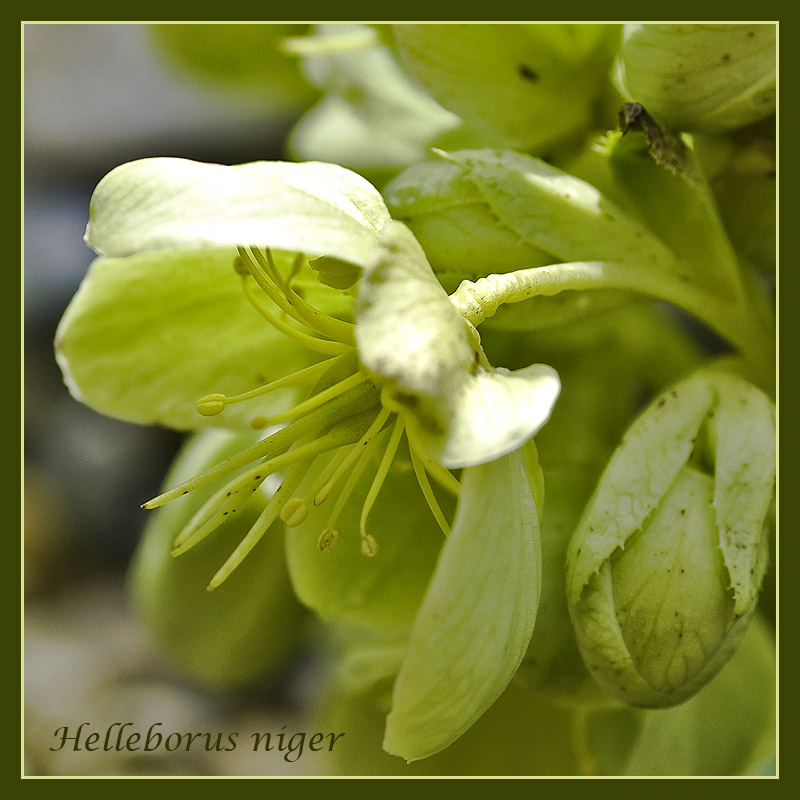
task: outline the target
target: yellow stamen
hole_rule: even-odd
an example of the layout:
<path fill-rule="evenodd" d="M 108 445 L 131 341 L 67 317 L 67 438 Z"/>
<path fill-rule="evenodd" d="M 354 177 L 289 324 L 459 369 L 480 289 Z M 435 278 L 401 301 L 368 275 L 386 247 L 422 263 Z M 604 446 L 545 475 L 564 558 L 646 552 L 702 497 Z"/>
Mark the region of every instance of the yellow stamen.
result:
<path fill-rule="evenodd" d="M 173 556 L 177 556 L 187 551 L 211 533 L 230 516 L 237 512 L 252 495 L 256 492 L 263 482 L 271 473 L 263 469 L 263 464 L 255 466 L 224 486 L 203 504 L 179 533 L 174 542 Z"/>
<path fill-rule="evenodd" d="M 215 530 L 225 520 L 228 515 L 238 510 L 268 476 L 302 460 L 312 459 L 323 452 L 352 443 L 353 434 L 342 428 L 334 428 L 322 437 L 312 439 L 279 455 L 255 465 L 214 494 L 195 514 L 176 539 L 173 555 L 179 555 L 190 549 Z"/>
<path fill-rule="evenodd" d="M 409 442 L 409 448 L 415 451 L 419 459 L 424 466 L 425 470 L 446 490 L 457 497 L 460 496 L 461 484 L 449 470 L 430 457 L 418 442 L 416 437 L 411 430 L 407 429 L 407 435 Z"/>
<path fill-rule="evenodd" d="M 333 456 L 320 474 L 306 493 L 305 500 L 306 503 L 311 502 L 316 506 L 321 505 L 327 498 L 330 489 L 323 495 L 321 494 L 324 487 L 326 487 L 331 477 L 337 470 L 341 464 L 348 456 L 350 449 L 345 447 L 338 450 Z"/>
<path fill-rule="evenodd" d="M 305 301 L 291 286 L 291 281 L 299 272 L 303 265 L 304 257 L 299 254 L 295 260 L 289 278 L 284 282 L 273 261 L 271 251 L 267 249 L 264 254 L 256 248 L 251 248 L 252 255 L 263 271 L 259 271 L 254 263 L 250 262 L 250 271 L 260 288 L 287 314 L 305 326 L 329 338 L 351 346 L 355 346 L 354 325 L 337 319 L 318 310 Z M 247 258 L 247 254 L 242 247 L 238 249 L 243 260 Z M 269 284 L 267 277 L 272 279 L 279 292 Z"/>
<path fill-rule="evenodd" d="M 321 551 L 324 552 L 332 548 L 336 543 L 338 536 L 338 532 L 332 529 L 326 528 L 320 535 L 318 539 L 318 546 Z"/>
<path fill-rule="evenodd" d="M 421 490 L 430 509 L 436 521 L 445 535 L 449 537 L 451 530 L 441 510 L 430 485 L 422 462 L 411 442 L 409 442 L 409 450 L 413 467 Z"/>
<path fill-rule="evenodd" d="M 380 431 L 391 412 L 382 408 L 373 424 L 357 443 L 351 447 L 342 459 L 338 460 L 333 473 L 326 483 L 316 494 L 313 501 L 315 506 L 320 506 L 327 498 L 334 486 L 343 475 L 360 456 L 363 450 L 368 448 L 375 435 Z"/>
<path fill-rule="evenodd" d="M 367 536 L 366 529 L 366 521 L 387 475 L 396 452 L 405 427 L 402 420 L 398 415 L 393 428 L 387 446 L 363 505 L 360 520 L 360 532 L 363 542 Z"/>
<path fill-rule="evenodd" d="M 246 280 L 242 280 L 246 295 L 251 304 L 265 320 L 278 330 L 307 348 L 328 355 L 338 355 L 351 352 L 353 346 L 334 341 L 319 338 L 305 334 L 271 314 L 261 303 Z"/>
<path fill-rule="evenodd" d="M 248 533 L 213 578 L 207 587 L 208 591 L 212 591 L 220 586 L 226 580 L 258 543 L 269 528 L 277 519 L 284 504 L 289 500 L 313 461 L 313 457 L 294 464 L 288 471 L 283 482 Z"/>
<path fill-rule="evenodd" d="M 368 380 L 368 375 L 357 372 L 339 382 L 317 393 L 290 409 L 266 418 L 261 418 L 265 424 L 273 424 L 305 414 L 323 405 L 330 400 L 343 394 L 351 389 Z"/>
<path fill-rule="evenodd" d="M 351 472 L 346 483 L 341 492 L 331 513 L 326 528 L 334 529 L 336 521 L 346 504 L 367 464 L 377 442 L 377 435 L 392 412 L 382 408 L 371 427 L 364 435 L 353 449 L 359 459 Z"/>
<path fill-rule="evenodd" d="M 281 520 L 285 523 L 287 527 L 297 527 L 304 521 L 308 513 L 308 506 L 302 498 L 294 497 L 288 501 L 281 511 L 280 516 Z"/>
<path fill-rule="evenodd" d="M 213 416 L 221 413 L 226 405 L 246 401 L 279 389 L 305 383 L 315 383 L 334 363 L 340 356 L 334 356 L 278 379 L 246 392 L 232 396 L 216 393 L 203 396 L 197 402 L 196 406 L 199 413 L 205 416 Z M 269 423 L 268 421 L 258 427 L 264 427 Z"/>

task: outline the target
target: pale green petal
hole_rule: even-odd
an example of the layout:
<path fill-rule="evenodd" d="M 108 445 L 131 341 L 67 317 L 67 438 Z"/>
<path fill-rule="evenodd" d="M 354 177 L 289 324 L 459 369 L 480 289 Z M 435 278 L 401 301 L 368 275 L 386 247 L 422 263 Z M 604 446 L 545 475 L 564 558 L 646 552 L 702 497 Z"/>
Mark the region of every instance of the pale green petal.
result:
<path fill-rule="evenodd" d="M 767 548 L 759 544 L 763 539 L 762 527 L 773 498 L 776 467 L 775 412 L 770 400 L 751 384 L 721 374 L 712 376 L 717 385 L 718 403 L 715 416 L 710 424 L 716 441 L 716 483 L 713 503 L 724 561 L 730 576 L 735 602 L 735 612 L 743 614 L 757 602 L 761 579 L 766 571 Z"/>
<path fill-rule="evenodd" d="M 450 467 L 473 466 L 502 456 L 521 446 L 533 436 L 547 421 L 560 391 L 560 383 L 557 372 L 549 366 L 538 364 L 513 372 L 504 369 L 488 370 L 481 368 L 474 375 L 466 373 L 452 397 L 452 415 L 445 435 L 428 437 L 426 447 L 444 465 Z"/>
<path fill-rule="evenodd" d="M 475 361 L 475 350 L 471 344 L 467 324 L 450 301 L 435 277 L 420 245 L 406 226 L 398 222 L 392 222 L 385 227 L 371 259 L 365 266 L 355 310 L 357 343 L 362 363 L 385 382 L 395 382 L 400 391 L 433 395 L 441 393 L 453 374 L 468 369 Z"/>
<path fill-rule="evenodd" d="M 496 461 L 466 470 L 453 531 L 446 543 L 410 635 L 407 651 L 394 689 L 392 710 L 388 717 L 384 749 L 411 762 L 443 750 L 473 725 L 503 692 L 520 663 L 533 631 L 540 591 L 541 567 L 538 516 L 534 501 L 530 467 L 523 449 Z"/>
<path fill-rule="evenodd" d="M 219 91 L 224 91 L 232 103 L 245 102 L 274 117 L 281 115 L 287 118 L 301 111 L 315 99 L 317 93 L 303 77 L 297 58 L 280 48 L 286 37 L 299 37 L 308 34 L 309 24 L 271 24 L 266 25 L 240 24 L 166 24 L 148 25 L 147 29 L 154 44 L 182 73 Z"/>
<path fill-rule="evenodd" d="M 319 159 L 374 172 L 382 169 L 388 172 L 428 157 L 427 146 L 434 137 L 459 125 L 459 118 L 441 107 L 402 70 L 391 50 L 377 39 L 372 30 L 362 25 L 329 24 L 316 26 L 314 36 L 305 40 L 306 53 L 303 64 L 310 79 L 325 92 L 323 99 L 302 118 L 291 134 L 289 146 L 299 160 Z M 346 47 L 337 43 L 358 36 L 365 38 L 360 47 Z"/>
<path fill-rule="evenodd" d="M 620 52 L 619 78 L 628 97 L 647 106 L 650 112 L 667 124 L 682 130 L 727 130 L 747 125 L 774 112 L 776 103 L 777 24 L 648 24 L 626 25 Z"/>
<path fill-rule="evenodd" d="M 493 460 L 516 449 L 537 432 L 547 420 L 560 390 L 558 376 L 549 366 L 535 365 L 515 373 L 490 369 L 480 347 L 476 331 L 460 316 L 436 279 L 418 242 L 404 224 L 394 221 L 385 227 L 378 245 L 362 276 L 356 308 L 356 335 L 361 361 L 387 387 L 383 401 L 408 414 L 407 424 L 419 442 L 438 462 L 450 467 L 471 466 Z"/>
<path fill-rule="evenodd" d="M 234 252 L 206 250 L 202 253 L 170 252 L 148 253 L 124 259 L 100 258 L 95 261 L 60 323 L 56 338 L 57 356 L 72 395 L 104 414 L 139 423 L 156 423 L 179 429 L 190 429 L 211 424 L 244 425 L 274 406 L 269 397 L 230 406 L 218 417 L 201 417 L 194 406 L 202 395 L 218 392 L 231 395 L 247 391 L 309 363 L 309 352 L 273 329 L 249 306 L 232 264 Z M 282 391 L 277 400 L 286 407 L 290 398 Z"/>
<path fill-rule="evenodd" d="M 360 265 L 366 258 L 389 215 L 378 192 L 362 177 L 337 165 L 321 163 L 257 162 L 233 166 L 217 165 L 176 158 L 152 158 L 122 164 L 104 177 L 92 196 L 86 242 L 101 255 L 122 256 L 154 250 L 195 249 L 224 246 L 254 245 L 315 256 L 328 255 Z"/>
<path fill-rule="evenodd" d="M 604 260 L 644 264 L 649 269 L 675 270 L 675 258 L 671 251 L 643 225 L 616 206 L 594 186 L 540 160 L 514 151 L 485 149 L 439 153 L 443 158 L 464 168 L 467 178 L 478 187 L 491 211 L 501 223 L 512 230 L 523 240 L 563 261 Z"/>
<path fill-rule="evenodd" d="M 776 669 L 773 639 L 765 624 L 756 616 L 738 652 L 717 678 L 687 702 L 672 709 L 648 711 L 644 716 L 641 732 L 624 769 L 623 775 L 730 776 L 750 774 L 774 756 L 776 743 L 776 700 L 775 693 Z"/>
<path fill-rule="evenodd" d="M 573 538 L 572 549 L 574 553 L 570 568 L 568 590 L 575 600 L 592 575 L 597 573 L 603 563 L 616 548 L 624 548 L 629 537 L 641 528 L 656 509 L 692 453 L 696 436 L 714 399 L 712 391 L 703 380 L 690 380 L 662 395 L 635 423 L 622 440 L 616 453 L 607 466 L 600 485 L 585 512 L 580 530 L 591 534 Z"/>

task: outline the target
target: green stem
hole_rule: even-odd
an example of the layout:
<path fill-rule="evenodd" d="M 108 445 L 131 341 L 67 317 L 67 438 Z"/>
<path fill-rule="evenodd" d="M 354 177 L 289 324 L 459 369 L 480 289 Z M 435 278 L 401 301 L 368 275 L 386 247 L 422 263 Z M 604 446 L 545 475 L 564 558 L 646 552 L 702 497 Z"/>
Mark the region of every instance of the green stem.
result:
<path fill-rule="evenodd" d="M 525 269 L 503 274 L 490 275 L 473 282 L 464 280 L 450 298 L 463 317 L 475 326 L 494 315 L 501 305 L 520 302 L 535 296 L 552 296 L 564 291 L 578 291 L 596 289 L 625 289 L 664 300 L 687 311 L 720 335 L 740 351 L 753 379 L 764 386 L 774 382 L 774 333 L 755 317 L 745 298 L 733 300 L 712 293 L 695 285 L 688 277 L 670 275 L 633 265 L 613 262 L 587 261 L 566 263 Z"/>

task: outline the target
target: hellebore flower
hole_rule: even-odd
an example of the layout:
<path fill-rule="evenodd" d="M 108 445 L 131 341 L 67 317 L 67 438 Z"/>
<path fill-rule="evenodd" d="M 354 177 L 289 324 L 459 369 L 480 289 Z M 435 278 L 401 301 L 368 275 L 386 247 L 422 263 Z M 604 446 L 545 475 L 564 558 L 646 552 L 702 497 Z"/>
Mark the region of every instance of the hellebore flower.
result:
<path fill-rule="evenodd" d="M 607 466 L 572 539 L 567 559 L 567 587 L 570 612 L 583 658 L 600 685 L 626 703 L 648 707 L 672 706 L 686 700 L 711 680 L 735 653 L 753 617 L 768 561 L 768 523 L 775 478 L 774 410 L 765 394 L 741 377 L 705 368 L 665 392 L 633 423 Z"/>
<path fill-rule="evenodd" d="M 371 558 L 379 554 L 379 542 L 367 532 L 367 516 L 385 480 L 404 431 L 420 490 L 442 531 L 451 533 L 428 479 L 428 474 L 453 494 L 462 494 L 462 486 L 449 470 L 463 468 L 463 493 L 452 533 L 442 551 L 401 669 L 394 719 L 415 708 L 432 685 L 426 675 L 432 641 L 439 658 L 456 660 L 450 675 L 458 680 L 452 716 L 444 721 L 428 699 L 433 719 L 396 722 L 392 729 L 393 753 L 418 759 L 445 747 L 475 721 L 504 690 L 531 639 L 539 590 L 538 506 L 541 503 L 541 476 L 533 447 L 526 444 L 547 420 L 561 387 L 555 370 L 539 364 L 514 372 L 494 368 L 486 360 L 476 329 L 461 315 L 437 280 L 413 234 L 401 223 L 391 221 L 380 196 L 368 182 L 342 167 L 319 163 L 256 163 L 231 168 L 176 159 L 151 159 L 120 166 L 100 183 L 92 200 L 87 242 L 100 253 L 58 329 L 56 350 L 70 389 L 97 410 L 134 420 L 187 428 L 206 422 L 262 428 L 292 420 L 267 437 L 145 504 L 153 508 L 243 469 L 212 494 L 177 535 L 173 555 L 181 555 L 238 512 L 271 474 L 281 473 L 281 483 L 233 553 L 211 580 L 209 590 L 220 586 L 279 518 L 298 534 L 309 512 L 325 503 L 338 481 L 348 475 L 318 539 L 319 550 L 327 551 L 338 541 L 337 522 L 360 478 L 371 467 L 374 473 L 359 517 L 360 552 Z M 288 410 L 268 399 L 271 393 L 311 384 L 307 397 Z M 358 278 L 345 294 L 321 283 L 347 285 Z M 438 620 L 446 629 L 431 639 Z M 459 615 L 459 600 L 468 601 L 464 615 Z M 279 368 L 289 373 L 266 381 Z M 351 547 L 351 536 L 336 548 Z M 176 390 L 170 400 L 157 395 Z"/>

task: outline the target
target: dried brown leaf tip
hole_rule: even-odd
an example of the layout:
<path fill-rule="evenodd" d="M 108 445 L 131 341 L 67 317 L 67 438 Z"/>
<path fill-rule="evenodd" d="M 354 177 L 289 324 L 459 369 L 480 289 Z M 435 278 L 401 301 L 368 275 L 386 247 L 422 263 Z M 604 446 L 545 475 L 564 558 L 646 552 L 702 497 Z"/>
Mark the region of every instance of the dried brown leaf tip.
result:
<path fill-rule="evenodd" d="M 675 174 L 694 180 L 695 176 L 689 149 L 680 136 L 669 128 L 657 122 L 642 104 L 635 102 L 622 104 L 619 114 L 619 126 L 624 136 L 631 130 L 644 132 L 648 142 L 648 151 L 657 164 L 666 168 Z"/>

